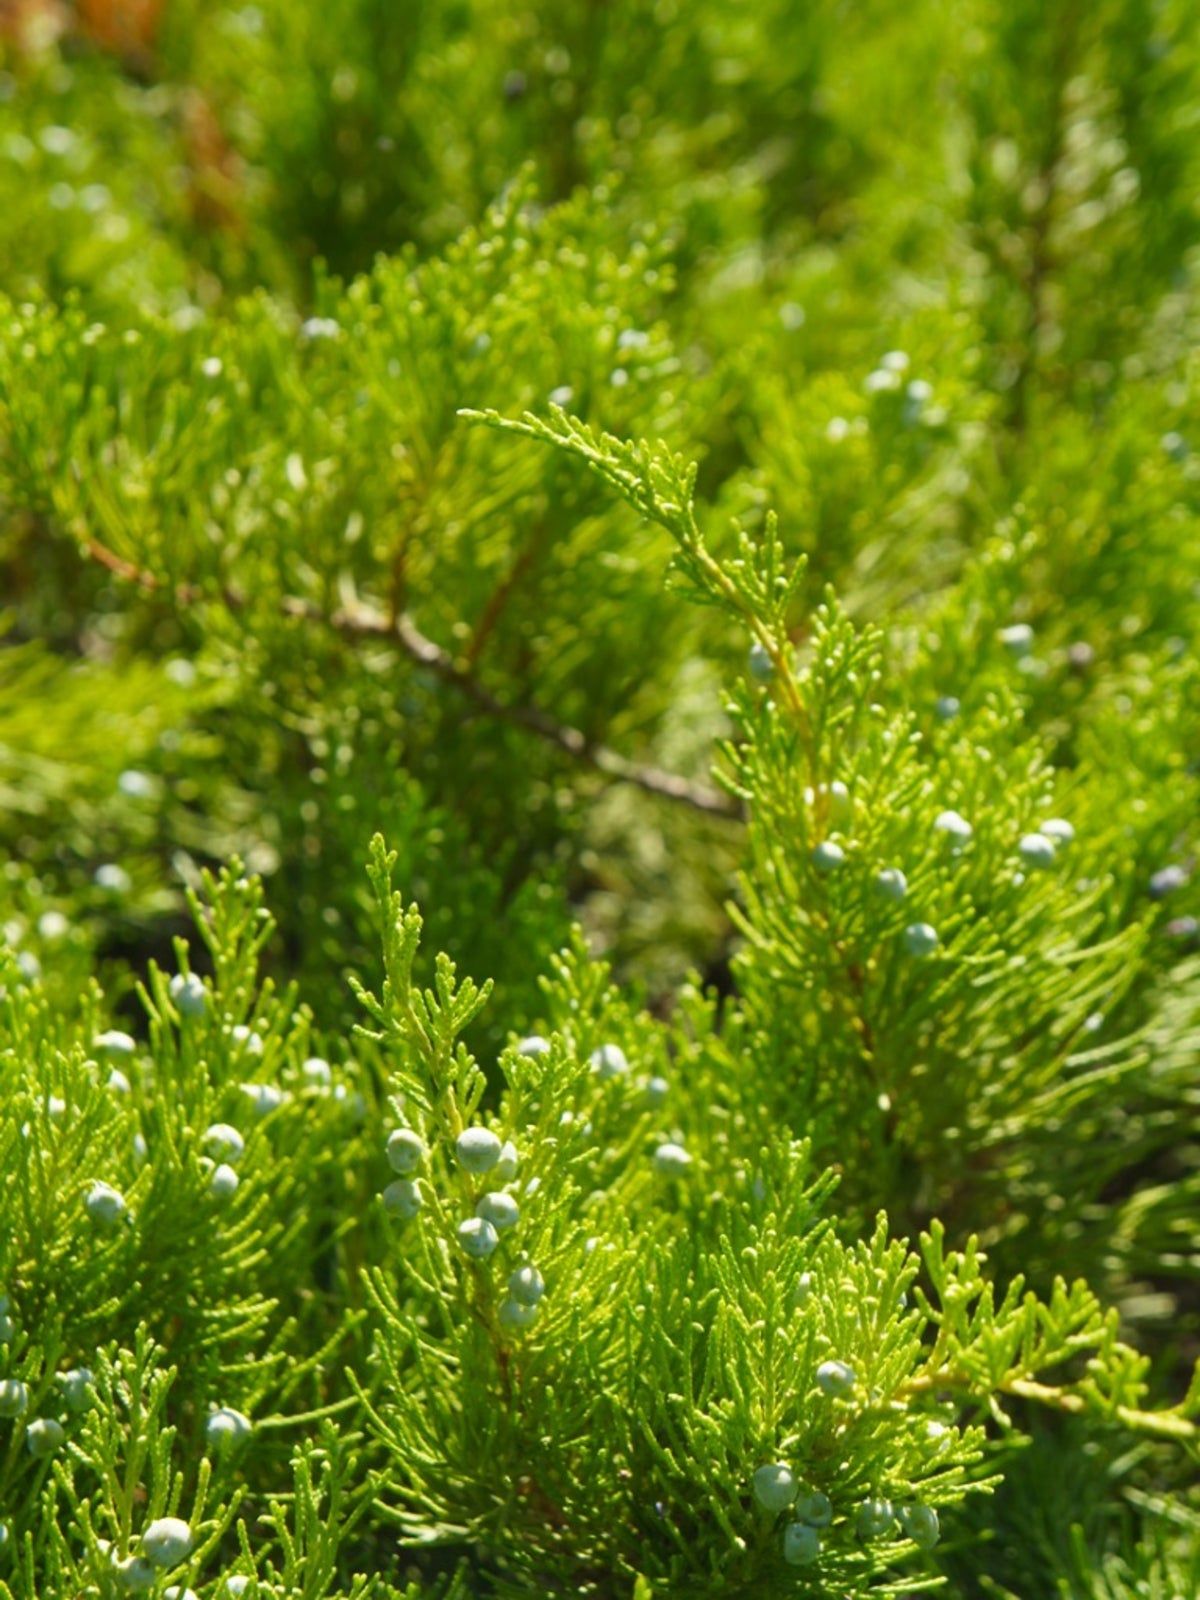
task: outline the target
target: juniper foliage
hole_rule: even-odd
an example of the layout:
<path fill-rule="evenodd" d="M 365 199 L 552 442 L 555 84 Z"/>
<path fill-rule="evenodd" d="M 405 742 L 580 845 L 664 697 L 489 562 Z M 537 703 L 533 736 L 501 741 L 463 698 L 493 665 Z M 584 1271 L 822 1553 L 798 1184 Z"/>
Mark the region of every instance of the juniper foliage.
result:
<path fill-rule="evenodd" d="M 901 1595 L 1182 1599 L 1200 1589 L 1197 1148 L 1200 489 L 1195 364 L 1200 38 L 1184 0 L 837 7 L 646 0 L 49 4 L 26 0 L 0 16 L 0 1594 L 394 1600 Z"/>

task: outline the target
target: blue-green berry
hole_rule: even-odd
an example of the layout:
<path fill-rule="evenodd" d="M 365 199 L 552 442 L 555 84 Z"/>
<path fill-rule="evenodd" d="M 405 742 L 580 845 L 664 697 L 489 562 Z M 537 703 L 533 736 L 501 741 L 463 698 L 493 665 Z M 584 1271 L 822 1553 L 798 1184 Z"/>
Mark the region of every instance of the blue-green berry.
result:
<path fill-rule="evenodd" d="M 496 1191 L 485 1194 L 477 1204 L 476 1215 L 491 1223 L 497 1231 L 503 1231 L 516 1226 L 520 1218 L 519 1208 L 515 1198 L 503 1191 Z"/>
<path fill-rule="evenodd" d="M 30 1454 L 38 1458 L 44 1458 L 54 1453 L 63 1444 L 65 1437 L 64 1429 L 58 1421 L 48 1418 L 37 1418 L 28 1424 L 25 1431 L 26 1446 Z"/>
<path fill-rule="evenodd" d="M 129 1593 L 143 1593 L 152 1589 L 158 1580 L 158 1571 L 154 1565 L 143 1556 L 130 1555 L 122 1559 L 113 1561 L 113 1573 L 118 1588 Z"/>
<path fill-rule="evenodd" d="M 813 865 L 819 872 L 828 873 L 836 870 L 845 864 L 845 850 L 834 840 L 824 840 L 814 847 L 812 854 Z"/>
<path fill-rule="evenodd" d="M 276 1111 L 284 1102 L 285 1097 L 284 1092 L 278 1085 L 269 1083 L 245 1082 L 240 1085 L 241 1092 L 245 1095 L 257 1117 L 264 1118 Z"/>
<path fill-rule="evenodd" d="M 1075 829 L 1069 821 L 1061 818 L 1051 818 L 1040 824 L 1038 831 L 1059 844 L 1069 844 L 1075 839 Z"/>
<path fill-rule="evenodd" d="M 1155 872 L 1149 880 L 1149 891 L 1152 898 L 1161 899 L 1183 887 L 1187 881 L 1187 874 L 1183 868 L 1176 864 L 1171 864 Z"/>
<path fill-rule="evenodd" d="M 920 958 L 930 956 L 939 946 L 939 937 L 936 930 L 929 923 L 919 922 L 910 925 L 904 930 L 903 939 L 905 947 L 910 955 Z"/>
<path fill-rule="evenodd" d="M 104 863 L 96 869 L 93 880 L 98 887 L 108 892 L 121 894 L 128 893 L 132 886 L 132 881 L 128 873 L 120 865 L 113 863 Z"/>
<path fill-rule="evenodd" d="M 960 700 L 954 696 L 941 696 L 935 703 L 935 713 L 940 720 L 946 721 L 951 720 L 959 714 L 961 707 Z"/>
<path fill-rule="evenodd" d="M 393 1131 L 388 1138 L 386 1149 L 387 1160 L 393 1171 L 402 1175 L 408 1175 L 417 1170 L 425 1156 L 425 1146 L 423 1140 L 412 1129 L 400 1128 Z"/>
<path fill-rule="evenodd" d="M 217 1200 L 225 1200 L 231 1198 L 238 1188 L 240 1180 L 237 1171 L 227 1163 L 220 1163 L 214 1168 L 209 1181 L 210 1192 Z"/>
<path fill-rule="evenodd" d="M 818 1490 L 798 1498 L 794 1508 L 796 1519 L 814 1528 L 823 1529 L 829 1526 L 833 1518 L 833 1506 L 828 1496 Z"/>
<path fill-rule="evenodd" d="M 628 1061 L 622 1049 L 616 1044 L 607 1043 L 602 1045 L 593 1052 L 590 1059 L 592 1068 L 598 1077 L 605 1080 L 626 1074 L 629 1070 Z"/>
<path fill-rule="evenodd" d="M 192 1535 L 189 1525 L 178 1517 L 165 1517 L 154 1520 L 142 1533 L 142 1548 L 145 1555 L 155 1566 L 163 1568 L 177 1565 L 189 1555 L 192 1547 Z"/>
<path fill-rule="evenodd" d="M 390 1184 L 383 1190 L 382 1197 L 385 1208 L 392 1214 L 407 1220 L 416 1216 L 423 1204 L 422 1196 L 418 1184 L 411 1179 L 401 1179 Z"/>
<path fill-rule="evenodd" d="M 136 1050 L 136 1043 L 132 1036 L 120 1030 L 112 1029 L 98 1034 L 94 1041 L 94 1049 L 105 1054 L 126 1057 L 132 1056 Z"/>
<path fill-rule="evenodd" d="M 827 1360 L 819 1366 L 816 1373 L 816 1382 L 822 1393 L 829 1397 L 840 1397 L 850 1393 L 856 1380 L 853 1368 L 840 1360 Z"/>
<path fill-rule="evenodd" d="M 765 1511 L 776 1514 L 790 1507 L 795 1500 L 798 1492 L 798 1485 L 793 1473 L 786 1463 L 778 1462 L 761 1465 L 753 1474 L 752 1487 L 754 1498 Z"/>
<path fill-rule="evenodd" d="M 793 1522 L 785 1528 L 783 1538 L 783 1553 L 785 1561 L 792 1565 L 800 1566 L 809 1565 L 816 1561 L 820 1553 L 820 1534 L 816 1528 L 804 1522 Z"/>
<path fill-rule="evenodd" d="M 950 809 L 940 812 L 934 822 L 934 829 L 945 836 L 955 848 L 961 848 L 969 841 L 973 833 L 972 825 L 957 811 Z"/>
<path fill-rule="evenodd" d="M 749 648 L 747 659 L 747 666 L 750 676 L 758 682 L 764 683 L 770 680 L 774 674 L 775 665 L 770 653 L 760 641 L 754 641 Z"/>
<path fill-rule="evenodd" d="M 22 1414 L 28 1407 L 29 1398 L 27 1385 L 21 1380 L 13 1378 L 0 1379 L 0 1418 L 14 1418 Z"/>
<path fill-rule="evenodd" d="M 875 889 L 885 898 L 898 901 L 905 897 L 908 888 L 906 876 L 899 868 L 884 868 L 875 876 Z"/>
<path fill-rule="evenodd" d="M 203 1144 L 206 1151 L 214 1160 L 226 1162 L 235 1167 L 244 1153 L 244 1140 L 238 1129 L 227 1123 L 215 1123 L 208 1127 L 203 1137 Z"/>
<path fill-rule="evenodd" d="M 931 1549 L 937 1544 L 940 1537 L 940 1529 L 938 1515 L 934 1508 L 921 1504 L 898 1508 L 897 1515 L 904 1531 L 910 1539 L 922 1549 Z"/>
<path fill-rule="evenodd" d="M 652 1107 L 660 1107 L 664 1102 L 668 1095 L 670 1087 L 669 1082 L 665 1077 L 653 1076 L 646 1081 L 645 1088 L 645 1097 L 648 1104 Z"/>
<path fill-rule="evenodd" d="M 106 1182 L 98 1181 L 91 1185 L 85 1197 L 85 1208 L 90 1219 L 99 1226 L 112 1226 L 119 1222 L 127 1213 L 127 1204 L 122 1194 Z"/>
<path fill-rule="evenodd" d="M 544 1296 L 545 1286 L 543 1276 L 536 1266 L 531 1263 L 525 1263 L 514 1270 L 508 1281 L 508 1292 L 512 1299 L 525 1306 L 536 1306 Z"/>
<path fill-rule="evenodd" d="M 856 1527 L 858 1535 L 864 1542 L 884 1537 L 891 1529 L 895 1522 L 895 1515 L 891 1502 L 882 1498 L 873 1498 L 865 1501 L 859 1507 L 856 1519 Z"/>
<path fill-rule="evenodd" d="M 532 1035 L 520 1039 L 515 1048 L 518 1055 L 529 1058 L 543 1056 L 549 1054 L 551 1050 L 551 1043 L 542 1036 Z"/>
<path fill-rule="evenodd" d="M 499 1236 L 492 1223 L 481 1217 L 472 1217 L 461 1223 L 457 1231 L 459 1241 L 465 1253 L 474 1259 L 482 1260 L 489 1258 L 499 1244 Z"/>
<path fill-rule="evenodd" d="M 323 1058 L 314 1056 L 306 1059 L 302 1065 L 302 1074 L 310 1084 L 319 1089 L 327 1088 L 332 1083 L 332 1070 L 328 1061 Z"/>
<path fill-rule="evenodd" d="M 210 1413 L 205 1426 L 206 1439 L 210 1447 L 217 1451 L 227 1450 L 243 1443 L 249 1438 L 253 1430 L 253 1424 L 246 1415 L 231 1407 L 220 1407 Z"/>
<path fill-rule="evenodd" d="M 169 984 L 169 995 L 182 1017 L 197 1017 L 203 1014 L 207 1005 L 207 993 L 201 979 L 195 974 L 190 972 L 185 974 L 177 974 L 172 977 Z"/>
<path fill-rule="evenodd" d="M 654 1156 L 654 1168 L 661 1174 L 671 1176 L 679 1176 L 685 1173 L 692 1163 L 692 1158 L 689 1152 L 676 1142 L 665 1142 L 657 1147 Z"/>
<path fill-rule="evenodd" d="M 492 1171 L 493 1177 L 499 1182 L 504 1183 L 512 1181 L 516 1176 L 519 1165 L 519 1155 L 516 1145 L 510 1140 L 503 1143 L 499 1157 Z"/>
<path fill-rule="evenodd" d="M 498 1314 L 501 1325 L 508 1329 L 523 1330 L 533 1325 L 538 1315 L 538 1307 L 520 1301 L 510 1294 L 501 1303 Z"/>
<path fill-rule="evenodd" d="M 60 1375 L 65 1405 L 70 1411 L 78 1413 L 87 1410 L 92 1403 L 93 1395 L 94 1376 L 91 1370 L 85 1367 L 72 1368 Z"/>
<path fill-rule="evenodd" d="M 1056 847 L 1054 839 L 1040 832 L 1023 835 L 1019 841 L 1018 850 L 1024 862 L 1032 868 L 1045 869 L 1053 865 L 1056 854 Z"/>
<path fill-rule="evenodd" d="M 792 1303 L 796 1309 L 801 1309 L 808 1303 L 811 1298 L 813 1286 L 813 1279 L 811 1273 L 805 1272 L 799 1275 L 793 1288 Z"/>
<path fill-rule="evenodd" d="M 1021 657 L 1027 655 L 1032 647 L 1034 639 L 1034 632 L 1031 626 L 1025 623 L 1017 623 L 1001 629 L 998 636 L 1000 641 L 1014 656 Z"/>
<path fill-rule="evenodd" d="M 463 1130 L 456 1140 L 456 1153 L 459 1164 L 465 1171 L 475 1175 L 487 1173 L 495 1167 L 501 1156 L 502 1142 L 494 1132 L 481 1126 L 472 1126 Z"/>

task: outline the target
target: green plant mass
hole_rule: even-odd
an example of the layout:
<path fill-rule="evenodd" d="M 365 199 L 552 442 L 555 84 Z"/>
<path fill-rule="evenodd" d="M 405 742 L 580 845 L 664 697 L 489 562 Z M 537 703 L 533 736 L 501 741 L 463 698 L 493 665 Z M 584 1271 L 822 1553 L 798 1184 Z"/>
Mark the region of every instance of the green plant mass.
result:
<path fill-rule="evenodd" d="M 1200 10 L 1174 0 L 14 0 L 0 6 L 0 1600 L 828 1600 L 941 1593 L 956 1600 L 1198 1600 L 1200 1554 Z"/>

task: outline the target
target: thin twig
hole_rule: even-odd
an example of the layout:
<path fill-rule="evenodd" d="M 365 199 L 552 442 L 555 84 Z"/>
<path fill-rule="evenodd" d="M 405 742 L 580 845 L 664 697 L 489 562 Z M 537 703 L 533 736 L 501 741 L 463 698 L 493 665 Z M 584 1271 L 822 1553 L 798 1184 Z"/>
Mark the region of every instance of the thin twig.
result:
<path fill-rule="evenodd" d="M 302 597 L 284 596 L 279 607 L 286 616 L 329 627 L 347 638 L 371 637 L 391 641 L 413 660 L 475 703 L 489 715 L 525 729 L 606 776 L 709 815 L 733 819 L 741 816 L 740 806 L 723 792 L 650 765 L 633 761 L 603 745 L 590 741 L 580 730 L 560 722 L 536 706 L 525 704 L 510 705 L 501 701 L 439 645 L 425 636 L 405 612 L 393 619 L 357 601 L 328 614 Z M 84 542 L 85 551 L 114 574 L 150 592 L 164 592 L 166 587 L 156 575 L 118 556 L 93 537 Z M 179 585 L 172 591 L 176 601 L 188 606 L 203 596 L 194 585 Z M 243 609 L 246 598 L 233 588 L 222 590 L 222 601 L 232 610 Z"/>
<path fill-rule="evenodd" d="M 526 704 L 510 705 L 501 701 L 475 677 L 461 667 L 448 652 L 424 635 L 406 613 L 394 621 L 359 603 L 326 615 L 305 601 L 288 598 L 282 603 L 285 613 L 324 623 L 343 635 L 377 637 L 395 642 L 410 658 L 473 701 L 488 714 L 529 731 L 605 775 L 708 814 L 732 818 L 741 814 L 735 802 L 720 791 L 649 765 L 635 762 L 603 745 L 591 742 L 580 730 L 560 722 L 537 707 Z"/>

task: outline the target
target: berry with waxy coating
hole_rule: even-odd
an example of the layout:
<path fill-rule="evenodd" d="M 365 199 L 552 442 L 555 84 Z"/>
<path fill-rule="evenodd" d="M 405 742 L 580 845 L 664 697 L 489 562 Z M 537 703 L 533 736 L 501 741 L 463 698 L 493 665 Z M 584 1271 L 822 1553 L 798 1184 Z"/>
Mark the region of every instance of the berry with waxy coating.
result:
<path fill-rule="evenodd" d="M 88 1409 L 92 1402 L 93 1392 L 94 1376 L 90 1369 L 83 1366 L 69 1370 L 59 1376 L 63 1391 L 64 1401 L 69 1410 L 77 1413 Z"/>
<path fill-rule="evenodd" d="M 143 1556 L 131 1555 L 121 1560 L 114 1560 L 113 1573 L 117 1586 L 124 1591 L 131 1593 L 142 1593 L 150 1590 L 158 1580 L 158 1572 L 155 1566 Z"/>
<path fill-rule="evenodd" d="M 238 1188 L 240 1181 L 238 1174 L 234 1168 L 226 1163 L 220 1163 L 214 1169 L 211 1175 L 209 1185 L 211 1194 L 218 1200 L 230 1199 Z"/>
<path fill-rule="evenodd" d="M 754 1498 L 763 1509 L 773 1514 L 783 1511 L 793 1504 L 798 1492 L 798 1485 L 793 1473 L 786 1463 L 778 1462 L 761 1465 L 753 1474 L 752 1487 Z"/>
<path fill-rule="evenodd" d="M 192 1535 L 189 1525 L 180 1518 L 168 1516 L 152 1521 L 142 1533 L 142 1549 L 147 1558 L 157 1566 L 164 1568 L 177 1565 L 189 1555 L 192 1547 Z"/>
<path fill-rule="evenodd" d="M 774 674 L 775 666 L 770 654 L 762 643 L 756 640 L 750 646 L 747 658 L 747 666 L 750 676 L 760 683 L 769 681 Z"/>
<path fill-rule="evenodd" d="M 895 1522 L 895 1514 L 891 1503 L 888 1499 L 875 1498 L 864 1501 L 859 1507 L 856 1519 L 856 1529 L 859 1537 L 865 1541 L 882 1538 L 890 1531 Z"/>
<path fill-rule="evenodd" d="M 465 1253 L 474 1259 L 487 1259 L 495 1250 L 499 1243 L 499 1236 L 492 1223 L 481 1217 L 472 1217 L 461 1223 L 457 1231 L 459 1242 Z"/>
<path fill-rule="evenodd" d="M 539 1057 L 550 1053 L 551 1047 L 550 1042 L 542 1036 L 532 1035 L 519 1040 L 515 1048 L 518 1055 L 525 1057 Z"/>
<path fill-rule="evenodd" d="M 392 1214 L 408 1220 L 415 1217 L 423 1204 L 422 1196 L 418 1185 L 414 1180 L 402 1179 L 389 1184 L 381 1194 L 385 1208 Z"/>
<path fill-rule="evenodd" d="M 545 1291 L 544 1279 L 537 1267 L 531 1263 L 527 1263 L 515 1269 L 509 1278 L 507 1287 L 510 1296 L 519 1303 L 526 1306 L 536 1306 L 542 1298 Z"/>
<path fill-rule="evenodd" d="M 954 696 L 941 696 L 935 703 L 934 710 L 939 719 L 945 721 L 951 720 L 958 715 L 961 708 L 959 699 Z"/>
<path fill-rule="evenodd" d="M 258 1033 L 246 1025 L 240 1024 L 233 1027 L 231 1031 L 231 1037 L 235 1043 L 241 1046 L 247 1054 L 254 1056 L 262 1056 L 264 1048 L 264 1042 Z"/>
<path fill-rule="evenodd" d="M 898 868 L 884 868 L 875 877 L 875 888 L 885 898 L 898 901 L 904 898 L 907 893 L 907 881 L 904 873 Z"/>
<path fill-rule="evenodd" d="M 11 1377 L 0 1380 L 0 1418 L 14 1418 L 22 1414 L 28 1407 L 29 1398 L 27 1385 L 21 1380 Z"/>
<path fill-rule="evenodd" d="M 792 1301 L 794 1308 L 801 1309 L 811 1300 L 813 1284 L 812 1274 L 804 1271 L 797 1279 L 793 1290 Z"/>
<path fill-rule="evenodd" d="M 509 1182 L 516 1176 L 519 1165 L 519 1156 L 515 1144 L 510 1140 L 504 1143 L 501 1149 L 499 1157 L 492 1171 L 493 1177 L 499 1182 Z"/>
<path fill-rule="evenodd" d="M 456 1140 L 456 1153 L 459 1164 L 465 1171 L 475 1175 L 481 1175 L 493 1170 L 500 1158 L 503 1143 L 494 1132 L 481 1126 L 472 1126 L 463 1130 Z"/>
<path fill-rule="evenodd" d="M 646 1081 L 645 1088 L 645 1097 L 651 1107 L 657 1107 L 663 1104 L 669 1092 L 670 1086 L 666 1078 L 659 1076 L 653 1076 Z"/>
<path fill-rule="evenodd" d="M 207 994 L 202 980 L 195 973 L 175 974 L 171 979 L 168 987 L 170 997 L 183 1017 L 197 1017 L 203 1014 L 207 1005 Z"/>
<path fill-rule="evenodd" d="M 904 1531 L 910 1539 L 922 1549 L 931 1549 L 937 1544 L 940 1537 L 940 1529 L 938 1515 L 935 1509 L 922 1504 L 898 1508 L 897 1516 Z"/>
<path fill-rule="evenodd" d="M 203 1143 L 206 1151 L 214 1160 L 226 1162 L 235 1167 L 244 1153 L 244 1140 L 238 1129 L 227 1123 L 215 1123 L 208 1128 L 203 1137 Z"/>
<path fill-rule="evenodd" d="M 1149 880 L 1149 891 L 1152 898 L 1161 899 L 1183 887 L 1187 881 L 1187 875 L 1183 868 L 1176 864 L 1171 864 L 1155 872 Z"/>
<path fill-rule="evenodd" d="M 833 1508 L 829 1497 L 819 1490 L 799 1497 L 795 1504 L 794 1511 L 797 1520 L 817 1529 L 823 1529 L 829 1526 L 833 1517 Z"/>
<path fill-rule="evenodd" d="M 920 959 L 933 953 L 938 947 L 939 937 L 936 930 L 928 923 L 919 922 L 909 925 L 904 931 L 903 938 L 905 947 L 909 954 Z"/>
<path fill-rule="evenodd" d="M 524 1303 L 509 1294 L 501 1303 L 498 1314 L 501 1325 L 510 1329 L 523 1330 L 533 1325 L 538 1315 L 538 1306 Z"/>
<path fill-rule="evenodd" d="M 39 1458 L 44 1458 L 54 1453 L 64 1443 L 65 1433 L 61 1424 L 53 1418 L 37 1418 L 28 1424 L 25 1431 L 26 1445 L 30 1454 Z"/>
<path fill-rule="evenodd" d="M 845 863 L 845 850 L 834 840 L 825 840 L 815 846 L 812 852 L 812 861 L 816 870 L 825 873 L 835 871 Z"/>
<path fill-rule="evenodd" d="M 393 1171 L 402 1175 L 408 1175 L 417 1170 L 425 1156 L 425 1146 L 423 1140 L 412 1129 L 400 1128 L 393 1131 L 388 1138 L 386 1149 L 387 1160 Z"/>
<path fill-rule="evenodd" d="M 328 1062 L 323 1058 L 313 1056 L 306 1059 L 302 1065 L 301 1072 L 311 1085 L 317 1088 L 324 1088 L 329 1086 L 332 1080 L 332 1070 Z"/>
<path fill-rule="evenodd" d="M 966 844 L 973 835 L 972 825 L 957 811 L 950 809 L 940 812 L 934 822 L 934 829 L 945 836 L 954 847 L 960 848 Z"/>
<path fill-rule="evenodd" d="M 136 1050 L 136 1043 L 132 1036 L 120 1030 L 113 1029 L 104 1031 L 95 1037 L 93 1048 L 103 1053 L 125 1057 L 132 1056 Z"/>
<path fill-rule="evenodd" d="M 839 1397 L 848 1394 L 853 1388 L 855 1381 L 854 1369 L 840 1360 L 827 1360 L 819 1366 L 816 1373 L 816 1382 L 822 1393 L 829 1397 Z"/>
<path fill-rule="evenodd" d="M 628 1061 L 623 1051 L 618 1045 L 607 1043 L 602 1045 L 593 1052 L 590 1059 L 592 1068 L 598 1077 L 607 1080 L 627 1073 L 629 1069 Z"/>
<path fill-rule="evenodd" d="M 206 1440 L 212 1448 L 219 1451 L 229 1449 L 249 1439 L 254 1427 L 247 1415 L 232 1407 L 219 1407 L 210 1413 L 205 1426 Z"/>
<path fill-rule="evenodd" d="M 802 1566 L 812 1564 L 820 1555 L 820 1534 L 816 1528 L 805 1522 L 794 1522 L 785 1527 L 783 1541 L 783 1552 L 785 1561 L 792 1565 Z"/>
<path fill-rule="evenodd" d="M 1041 832 L 1022 836 L 1018 845 L 1018 850 L 1023 860 L 1028 866 L 1041 869 L 1048 868 L 1053 865 L 1056 855 L 1056 847 L 1054 839 Z"/>
<path fill-rule="evenodd" d="M 477 1204 L 476 1215 L 491 1223 L 498 1232 L 516 1226 L 520 1218 L 519 1206 L 512 1196 L 501 1190 L 485 1194 Z"/>
<path fill-rule="evenodd" d="M 686 1172 L 693 1160 L 689 1152 L 677 1143 L 668 1141 L 658 1146 L 654 1155 L 654 1167 L 661 1175 L 678 1176 Z"/>
<path fill-rule="evenodd" d="M 1031 626 L 1025 623 L 1016 623 L 1002 629 L 998 636 L 1001 643 L 1013 654 L 1018 657 L 1026 655 L 1032 647 L 1034 639 L 1034 632 Z"/>
<path fill-rule="evenodd" d="M 239 1086 L 242 1093 L 247 1097 L 255 1114 L 260 1118 L 264 1118 L 276 1110 L 283 1104 L 285 1096 L 283 1090 L 275 1084 L 267 1083 L 244 1082 Z"/>
<path fill-rule="evenodd" d="M 1075 839 L 1075 829 L 1069 821 L 1059 818 L 1051 818 L 1040 824 L 1038 831 L 1055 841 L 1056 844 L 1069 844 Z"/>
<path fill-rule="evenodd" d="M 88 1216 L 94 1223 L 104 1226 L 113 1226 L 127 1214 L 127 1204 L 120 1192 L 105 1182 L 97 1181 L 91 1185 L 85 1198 L 85 1206 Z"/>

